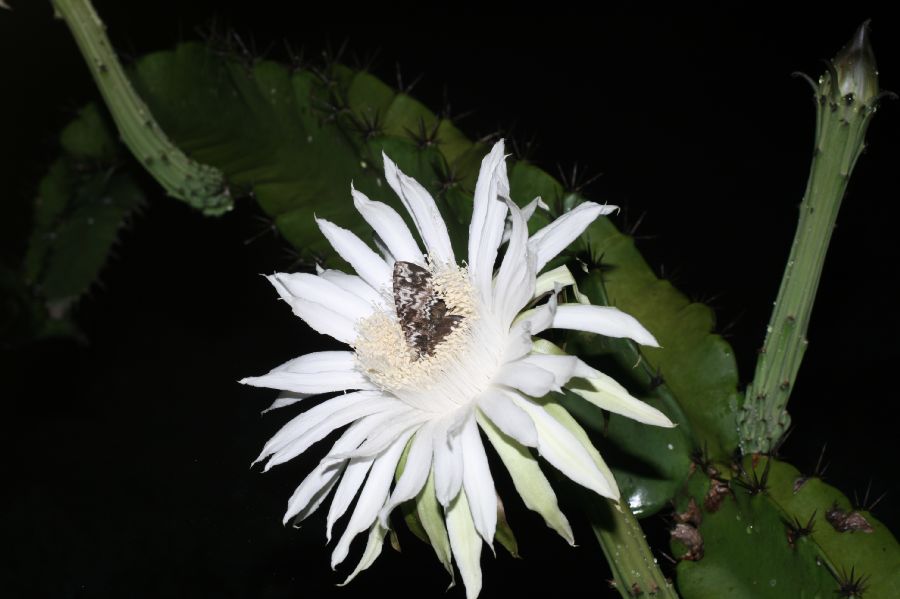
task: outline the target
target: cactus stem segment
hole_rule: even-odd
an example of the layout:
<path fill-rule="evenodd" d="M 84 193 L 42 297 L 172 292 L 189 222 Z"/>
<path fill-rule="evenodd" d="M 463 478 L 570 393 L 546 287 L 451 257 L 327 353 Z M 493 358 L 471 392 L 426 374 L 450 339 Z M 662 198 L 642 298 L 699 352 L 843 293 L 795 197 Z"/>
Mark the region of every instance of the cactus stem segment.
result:
<path fill-rule="evenodd" d="M 604 501 L 604 505 L 596 506 L 604 513 L 597 518 L 592 518 L 593 528 L 613 573 L 614 581 L 611 585 L 625 598 L 651 594 L 658 599 L 678 599 L 678 595 L 672 583 L 663 576 L 649 547 L 640 526 L 626 503 L 621 502 Z"/>
<path fill-rule="evenodd" d="M 814 152 L 806 191 L 801 204 L 798 225 L 752 383 L 748 387 L 738 423 L 742 451 L 746 454 L 770 452 L 790 427 L 790 416 L 785 409 L 808 343 L 806 333 L 829 242 L 850 175 L 864 146 L 865 133 L 880 98 L 873 54 L 869 45 L 867 23 L 863 23 L 847 46 L 827 66 L 825 74 L 816 82 L 806 78 L 814 88 L 817 112 Z"/>
<path fill-rule="evenodd" d="M 149 109 L 133 88 L 106 35 L 104 25 L 88 0 L 51 0 L 56 12 L 68 25 L 119 130 L 122 139 L 134 155 L 139 158 L 149 173 L 161 184 L 168 194 L 184 201 L 209 215 L 222 214 L 232 208 L 232 198 L 222 172 L 216 168 L 193 161 L 172 143 L 155 121 Z"/>

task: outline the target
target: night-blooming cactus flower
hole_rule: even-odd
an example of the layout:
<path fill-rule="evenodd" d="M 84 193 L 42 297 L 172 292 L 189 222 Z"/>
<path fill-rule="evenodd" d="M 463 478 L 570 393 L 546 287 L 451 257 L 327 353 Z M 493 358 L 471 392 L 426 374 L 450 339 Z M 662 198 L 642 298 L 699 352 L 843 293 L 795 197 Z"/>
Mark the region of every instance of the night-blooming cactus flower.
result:
<path fill-rule="evenodd" d="M 478 596 L 481 586 L 481 542 L 493 544 L 499 505 L 480 430 L 500 456 L 525 504 L 542 515 L 547 524 L 572 544 L 572 531 L 531 449 L 578 484 L 614 500 L 620 495 L 612 474 L 572 417 L 551 398 L 574 379 L 582 382 L 574 392 L 596 406 L 654 425 L 673 426 L 662 413 L 630 396 L 620 384 L 536 336 L 549 329 L 570 329 L 629 339 L 655 347 L 655 338 L 632 317 L 616 309 L 583 303 L 557 304 L 558 289 L 574 283 L 565 267 L 540 274 L 545 265 L 578 237 L 593 220 L 616 209 L 586 201 L 529 237 L 526 220 L 539 201 L 521 209 L 511 201 L 502 140 L 483 160 L 475 189 L 466 263 L 454 255 L 446 226 L 433 199 L 420 183 L 405 175 L 385 156 L 384 177 L 410 215 L 424 245 L 424 252 L 397 211 L 351 188 L 354 204 L 380 240 L 380 255 L 349 231 L 321 218 L 316 222 L 336 252 L 354 268 L 356 275 L 329 269 L 313 273 L 276 274 L 268 277 L 283 300 L 312 328 L 350 346 L 349 350 L 311 353 L 287 362 L 263 376 L 244 379 L 242 383 L 287 391 L 271 407 L 288 406 L 313 395 L 338 394 L 293 418 L 267 442 L 257 461 L 267 460 L 265 470 L 294 458 L 337 429 L 347 427 L 318 466 L 303 480 L 290 499 L 284 521 L 300 521 L 315 511 L 335 488 L 327 517 L 327 537 L 358 495 L 345 528 L 332 553 L 333 568 L 345 560 L 352 539 L 368 529 L 368 546 L 351 578 L 371 564 L 380 553 L 392 510 L 405 501 L 415 501 L 419 518 L 439 557 L 451 573 L 453 555 L 470 598 Z M 498 266 L 498 252 L 504 242 L 508 246 Z"/>

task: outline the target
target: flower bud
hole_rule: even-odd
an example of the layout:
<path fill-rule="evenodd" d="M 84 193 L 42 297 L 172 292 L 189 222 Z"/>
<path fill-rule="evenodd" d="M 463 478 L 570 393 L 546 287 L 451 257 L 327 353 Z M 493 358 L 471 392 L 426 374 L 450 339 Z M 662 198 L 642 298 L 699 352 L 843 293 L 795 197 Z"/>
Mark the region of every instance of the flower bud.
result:
<path fill-rule="evenodd" d="M 867 103 L 879 94 L 878 79 L 878 73 L 874 54 L 869 39 L 869 20 L 861 24 L 851 40 L 834 58 L 833 63 L 837 77 L 837 84 L 842 98 L 852 94 L 853 99 L 862 103 Z"/>

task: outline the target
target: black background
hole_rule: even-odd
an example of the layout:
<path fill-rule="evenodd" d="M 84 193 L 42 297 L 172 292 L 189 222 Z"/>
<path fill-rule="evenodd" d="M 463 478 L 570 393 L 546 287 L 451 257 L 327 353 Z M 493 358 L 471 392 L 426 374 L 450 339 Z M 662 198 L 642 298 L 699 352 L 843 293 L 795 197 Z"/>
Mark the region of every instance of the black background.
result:
<path fill-rule="evenodd" d="M 99 285 L 76 310 L 90 343 L 50 342 L 0 353 L 4 459 L 0 587 L 7 596 L 154 596 L 353 597 L 375 592 L 399 596 L 440 595 L 448 580 L 429 549 L 406 534 L 400 556 L 388 548 L 374 567 L 345 589 L 334 588 L 345 572 L 330 573 L 321 514 L 297 532 L 279 524 L 286 500 L 316 458 L 316 453 L 262 475 L 247 466 L 287 414 L 258 415 L 273 395 L 234 383 L 324 344 L 281 305 L 259 274 L 289 266 L 286 244 L 269 233 L 245 244 L 266 226 L 250 201 L 222 219 L 207 219 L 160 193 L 148 180 L 149 206 L 125 234 Z M 641 222 L 639 246 L 654 266 L 694 299 L 710 301 L 737 352 L 743 383 L 749 377 L 786 258 L 807 173 L 814 125 L 810 89 L 790 72 L 817 74 L 863 19 L 871 17 L 884 88 L 900 90 L 900 32 L 894 20 L 863 9 L 786 14 L 736 6 L 729 11 L 665 14 L 644 6 L 628 15 L 517 11 L 502 14 L 445 5 L 424 13 L 374 7 L 360 14 L 346 6 L 299 8 L 294 3 L 122 2 L 96 2 L 124 59 L 192 38 L 212 16 L 233 27 L 256 52 L 282 59 L 284 38 L 313 55 L 347 41 L 347 55 L 364 58 L 379 50 L 373 71 L 391 82 L 398 62 L 406 82 L 423 75 L 413 94 L 437 110 L 448 96 L 455 113 L 475 110 L 460 123 L 471 136 L 500 131 L 519 142 L 536 140 L 531 158 L 552 172 L 578 164 L 583 174 L 604 173 L 586 189 L 591 197 L 626 207 L 623 223 Z M 900 187 L 900 104 L 888 101 L 876 117 L 838 222 L 810 331 L 811 342 L 790 407 L 797 428 L 782 452 L 801 469 L 810 469 L 827 440 L 828 480 L 850 494 L 891 492 L 875 512 L 896 531 L 900 522 L 896 508 L 896 384 L 898 321 L 896 204 Z M 52 18 L 48 3 L 19 0 L 13 12 L 0 11 L 0 173 L 2 177 L 0 258 L 14 264 L 22 252 L 36 182 L 57 151 L 56 134 L 81 104 L 99 97 L 65 26 Z M 507 479 L 497 474 L 525 560 L 485 557 L 484 597 L 524 594 L 551 583 L 570 596 L 603 596 L 608 571 L 589 530 L 570 508 L 580 547 L 571 549 L 517 502 Z M 653 539 L 665 537 L 659 517 L 645 521 Z"/>

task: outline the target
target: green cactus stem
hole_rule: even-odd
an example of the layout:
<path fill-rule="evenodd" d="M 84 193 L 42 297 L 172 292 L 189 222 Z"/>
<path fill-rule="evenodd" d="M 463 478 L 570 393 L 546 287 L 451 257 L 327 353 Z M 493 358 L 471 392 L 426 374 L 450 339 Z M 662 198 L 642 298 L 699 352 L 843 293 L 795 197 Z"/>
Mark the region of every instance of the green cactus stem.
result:
<path fill-rule="evenodd" d="M 232 199 L 223 174 L 219 169 L 192 160 L 174 145 L 160 128 L 150 111 L 131 85 L 105 33 L 105 26 L 88 0 L 51 0 L 56 12 L 67 23 L 82 53 L 118 128 L 123 141 L 151 175 L 161 184 L 168 194 L 184 201 L 210 215 L 222 214 L 232 208 Z"/>
<path fill-rule="evenodd" d="M 660 599 L 678 599 L 679 596 L 672 583 L 663 576 L 649 547 L 639 524 L 627 505 L 622 500 L 618 503 L 607 501 L 600 502 L 594 501 L 595 506 L 590 510 L 593 529 L 612 571 L 614 579 L 611 583 L 623 598 L 640 597 L 652 597 Z"/>
<path fill-rule="evenodd" d="M 743 453 L 767 453 L 784 435 L 790 424 L 790 417 L 785 408 L 807 345 L 807 329 L 828 246 L 842 199 L 855 164 L 864 147 L 865 133 L 880 99 L 874 58 L 868 38 L 868 23 L 864 23 L 857 31 L 850 43 L 836 56 L 818 82 L 813 82 L 817 111 L 815 146 L 807 187 L 801 204 L 798 226 L 752 381 L 748 387 L 738 425 Z"/>

